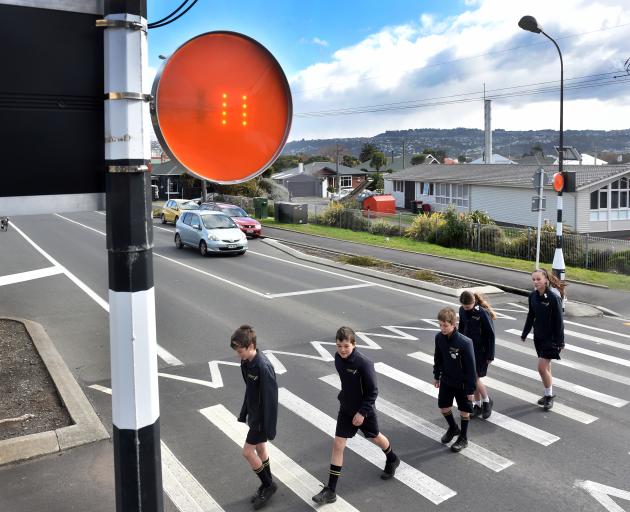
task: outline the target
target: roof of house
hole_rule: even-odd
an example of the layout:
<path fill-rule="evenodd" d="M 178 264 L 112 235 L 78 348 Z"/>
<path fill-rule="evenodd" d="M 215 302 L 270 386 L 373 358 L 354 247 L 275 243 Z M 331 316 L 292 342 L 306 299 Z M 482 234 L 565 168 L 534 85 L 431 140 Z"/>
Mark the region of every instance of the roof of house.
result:
<path fill-rule="evenodd" d="M 557 157 L 551 156 L 544 156 L 540 154 L 536 154 L 534 155 L 527 155 L 519 157 L 513 157 L 512 160 L 516 163 L 522 165 L 553 165 Z"/>
<path fill-rule="evenodd" d="M 177 163 L 173 161 L 169 161 L 164 163 L 158 164 L 152 164 L 151 174 L 157 176 L 181 176 L 186 172 L 184 168 Z"/>
<path fill-rule="evenodd" d="M 429 181 L 449 183 L 455 182 L 466 184 L 531 188 L 533 176 L 536 170 L 543 167 L 547 173 L 554 173 L 558 171 L 558 166 L 551 166 L 507 164 L 483 164 L 475 165 L 459 164 L 446 166 L 424 165 L 425 164 L 411 167 L 394 174 L 384 176 L 385 180 Z M 568 170 L 576 172 L 576 185 L 579 190 L 597 182 L 613 178 L 630 172 L 630 165 L 622 166 L 572 166 Z"/>
<path fill-rule="evenodd" d="M 303 164 L 303 172 L 300 172 L 300 168 L 299 166 L 284 170 L 273 175 L 271 179 L 278 180 L 286 179 L 301 174 L 306 174 L 321 177 L 337 175 L 337 164 L 330 162 L 313 162 L 308 164 Z M 367 174 L 366 171 L 356 168 L 345 166 L 339 163 L 339 175 L 363 175 Z"/>
<path fill-rule="evenodd" d="M 492 159 L 493 165 L 502 164 L 514 164 L 515 162 L 499 154 L 492 154 Z M 483 157 L 480 157 L 468 163 L 473 164 L 484 164 L 484 160 Z"/>

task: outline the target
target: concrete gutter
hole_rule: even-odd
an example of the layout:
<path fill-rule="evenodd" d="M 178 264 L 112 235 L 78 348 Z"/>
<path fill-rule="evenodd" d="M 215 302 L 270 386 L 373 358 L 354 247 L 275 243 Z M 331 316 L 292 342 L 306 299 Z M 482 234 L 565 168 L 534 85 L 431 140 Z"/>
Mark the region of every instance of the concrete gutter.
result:
<path fill-rule="evenodd" d="M 468 290 L 486 295 L 503 293 L 503 290 L 491 285 L 462 288 L 453 288 L 424 281 L 397 275 L 381 271 L 348 264 L 341 263 L 325 258 L 309 255 L 288 246 L 272 238 L 264 238 L 261 241 L 277 249 L 298 259 L 315 263 L 334 268 L 351 272 L 357 274 L 378 278 L 385 281 L 401 284 L 415 288 L 434 292 L 444 294 L 449 296 L 458 297 L 464 290 Z"/>
<path fill-rule="evenodd" d="M 23 460 L 60 451 L 77 446 L 109 438 L 109 434 L 98 417 L 84 393 L 58 352 L 42 326 L 38 323 L 19 318 L 3 317 L 23 324 L 49 373 L 74 424 L 63 428 L 0 441 L 0 465 Z"/>

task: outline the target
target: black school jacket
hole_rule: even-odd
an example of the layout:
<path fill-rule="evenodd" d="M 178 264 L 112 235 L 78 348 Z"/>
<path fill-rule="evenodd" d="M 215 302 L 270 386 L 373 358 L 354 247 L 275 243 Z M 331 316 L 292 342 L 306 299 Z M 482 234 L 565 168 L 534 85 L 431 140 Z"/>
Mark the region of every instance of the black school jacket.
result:
<path fill-rule="evenodd" d="M 278 390 L 275 373 L 273 366 L 264 354 L 257 349 L 257 354 L 252 361 L 241 361 L 241 371 L 246 384 L 246 390 L 243 405 L 238 420 L 242 422 L 246 422 L 251 429 L 263 432 L 270 441 L 276 437 L 276 429 L 278 409 Z"/>
<path fill-rule="evenodd" d="M 534 333 L 534 341 L 541 346 L 556 349 L 564 347 L 564 329 L 562 311 L 562 299 L 557 295 L 548 289 L 542 296 L 535 290 L 529 294 L 529 309 L 524 328 L 521 337 L 522 339 L 526 338 L 533 325 Z"/>
<path fill-rule="evenodd" d="M 463 335 L 455 329 L 450 336 L 443 335 L 440 331 L 436 334 L 435 339 L 434 365 L 433 370 L 435 379 L 454 388 L 463 389 L 467 395 L 473 394 L 476 387 L 476 368 L 472 341 L 467 337 Z"/>
<path fill-rule="evenodd" d="M 461 333 L 472 340 L 475 353 L 478 357 L 482 356 L 488 361 L 493 361 L 495 353 L 495 335 L 493 322 L 488 312 L 477 304 L 470 310 L 466 310 L 461 306 L 459 310 L 459 317 L 460 319 L 458 329 Z"/>
<path fill-rule="evenodd" d="M 378 394 L 376 375 L 373 362 L 368 359 L 355 348 L 345 360 L 339 354 L 335 354 L 335 366 L 341 381 L 341 390 L 338 396 L 341 411 L 349 415 L 354 415 L 357 411 L 366 418 L 370 415 L 375 413 L 374 405 Z"/>

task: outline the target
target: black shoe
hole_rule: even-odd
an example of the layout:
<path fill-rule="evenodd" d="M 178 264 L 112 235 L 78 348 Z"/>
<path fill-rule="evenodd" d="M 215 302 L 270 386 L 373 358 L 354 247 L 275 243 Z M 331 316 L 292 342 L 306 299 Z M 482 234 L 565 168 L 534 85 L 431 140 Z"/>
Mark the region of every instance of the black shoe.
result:
<path fill-rule="evenodd" d="M 546 396 L 544 396 L 540 398 L 537 402 L 538 405 L 543 406 L 545 402 Z"/>
<path fill-rule="evenodd" d="M 256 499 L 260 496 L 261 492 L 264 487 L 264 485 L 260 485 L 257 490 L 255 494 L 251 497 L 250 502 L 253 503 L 254 503 Z"/>
<path fill-rule="evenodd" d="M 545 411 L 549 410 L 553 407 L 555 395 L 550 395 L 552 396 L 545 396 L 544 399 L 543 408 Z"/>
<path fill-rule="evenodd" d="M 277 489 L 277 485 L 273 480 L 270 485 L 262 488 L 260 492 L 256 497 L 254 501 L 254 509 L 257 510 L 262 508 L 267 505 L 273 495 Z"/>
<path fill-rule="evenodd" d="M 474 404 L 473 407 L 473 414 L 472 412 L 471 418 L 478 417 L 482 415 L 482 407 L 476 404 Z"/>
<path fill-rule="evenodd" d="M 466 438 L 460 435 L 456 441 L 450 447 L 452 451 L 457 453 L 468 446 L 468 442 Z"/>
<path fill-rule="evenodd" d="M 325 504 L 334 503 L 337 498 L 336 493 L 328 487 L 324 487 L 318 494 L 312 497 L 312 500 L 318 504 Z"/>
<path fill-rule="evenodd" d="M 493 401 L 490 397 L 489 402 L 483 402 L 482 405 L 482 417 L 483 419 L 487 419 L 491 416 L 493 407 Z"/>
<path fill-rule="evenodd" d="M 460 434 L 460 428 L 456 426 L 455 428 L 449 427 L 449 428 L 443 436 L 442 435 L 441 441 L 443 444 L 447 444 L 456 436 Z"/>
<path fill-rule="evenodd" d="M 381 475 L 381 479 L 385 480 L 389 480 L 395 475 L 396 469 L 400 464 L 400 459 L 397 455 L 396 458 L 391 463 L 387 462 L 383 471 Z"/>

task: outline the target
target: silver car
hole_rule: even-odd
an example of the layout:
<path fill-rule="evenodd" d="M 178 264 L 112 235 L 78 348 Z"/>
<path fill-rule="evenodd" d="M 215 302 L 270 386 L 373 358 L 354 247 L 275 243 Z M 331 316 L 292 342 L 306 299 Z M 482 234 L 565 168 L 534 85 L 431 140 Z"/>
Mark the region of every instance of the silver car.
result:
<path fill-rule="evenodd" d="M 200 210 L 185 211 L 177 221 L 174 241 L 177 248 L 181 249 L 185 246 L 197 248 L 202 256 L 206 256 L 209 252 L 220 253 L 244 254 L 249 246 L 245 235 L 230 217 L 218 211 Z"/>

